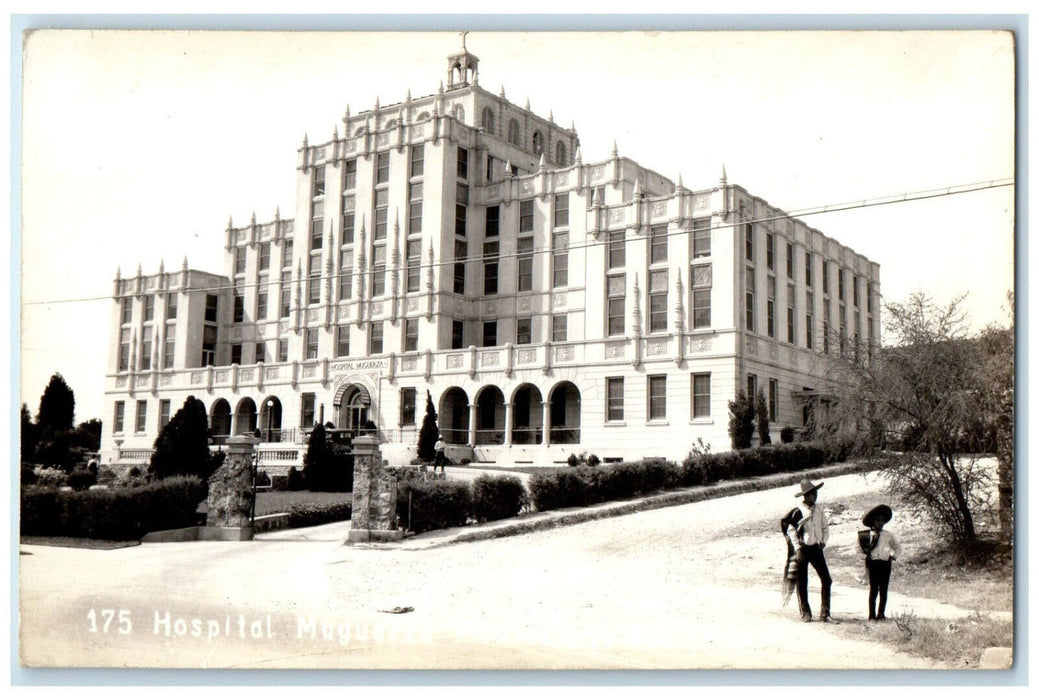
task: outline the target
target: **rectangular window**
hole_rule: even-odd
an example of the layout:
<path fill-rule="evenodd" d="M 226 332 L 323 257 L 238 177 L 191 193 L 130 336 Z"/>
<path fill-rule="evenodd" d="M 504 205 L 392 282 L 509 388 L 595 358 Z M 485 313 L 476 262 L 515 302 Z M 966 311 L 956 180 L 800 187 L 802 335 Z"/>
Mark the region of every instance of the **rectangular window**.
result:
<path fill-rule="evenodd" d="M 625 264 L 625 229 L 608 232 L 608 269 L 623 268 Z"/>
<path fill-rule="evenodd" d="M 465 295 L 466 260 L 467 254 L 467 246 L 466 242 L 456 240 L 454 248 L 455 263 L 454 264 L 454 273 L 453 290 L 455 294 Z"/>
<path fill-rule="evenodd" d="M 231 345 L 231 359 L 230 357 L 231 364 L 241 364 L 242 360 L 242 352 L 243 348 L 242 344 L 235 343 Z"/>
<path fill-rule="evenodd" d="M 517 318 L 517 344 L 528 344 L 533 342 L 532 335 L 532 319 L 529 317 Z"/>
<path fill-rule="evenodd" d="M 305 334 L 305 343 L 306 347 L 305 352 L 305 360 L 316 360 L 318 357 L 318 329 L 306 329 Z"/>
<path fill-rule="evenodd" d="M 283 363 L 288 361 L 288 352 L 289 342 L 285 339 L 279 339 L 277 342 L 277 352 L 278 350 L 277 362 Z"/>
<path fill-rule="evenodd" d="M 844 271 L 842 268 L 838 268 L 838 299 L 843 302 L 845 300 L 844 279 Z"/>
<path fill-rule="evenodd" d="M 806 329 L 806 347 L 810 349 L 814 348 L 813 341 L 813 323 L 814 297 L 812 293 L 806 293 L 806 313 L 805 317 Z"/>
<path fill-rule="evenodd" d="M 203 326 L 202 353 L 202 357 L 201 366 L 209 366 L 215 364 L 216 345 L 218 332 L 216 326 L 207 324 Z"/>
<path fill-rule="evenodd" d="M 607 276 L 607 334 L 610 336 L 623 335 L 624 333 L 626 283 L 624 274 Z"/>
<path fill-rule="evenodd" d="M 668 255 L 667 247 L 668 243 L 667 225 L 651 226 L 650 235 L 650 264 L 663 263 L 667 261 Z"/>
<path fill-rule="evenodd" d="M 775 339 L 775 277 L 770 276 L 767 278 L 766 301 L 766 315 L 767 335 Z"/>
<path fill-rule="evenodd" d="M 421 240 L 408 240 L 406 249 L 407 257 L 406 288 L 407 292 L 417 292 L 420 290 L 421 274 Z"/>
<path fill-rule="evenodd" d="M 650 333 L 667 331 L 668 270 L 650 270 L 649 275 L 649 329 Z"/>
<path fill-rule="evenodd" d="M 462 349 L 464 346 L 464 323 L 459 320 L 452 320 L 452 349 Z"/>
<path fill-rule="evenodd" d="M 792 344 L 795 343 L 796 332 L 795 319 L 795 288 L 793 284 L 788 284 L 787 291 L 787 342 Z"/>
<path fill-rule="evenodd" d="M 519 202 L 519 233 L 533 232 L 534 214 L 534 202 L 531 198 L 530 200 L 524 200 Z"/>
<path fill-rule="evenodd" d="M 493 346 L 497 345 L 497 321 L 485 321 L 483 324 L 483 333 L 482 346 Z"/>
<path fill-rule="evenodd" d="M 554 205 L 553 218 L 554 228 L 568 227 L 569 221 L 569 194 L 556 194 L 554 201 Z"/>
<path fill-rule="evenodd" d="M 266 346 L 264 342 L 257 342 L 255 345 L 255 350 L 254 363 L 265 363 L 267 358 L 266 357 Z"/>
<path fill-rule="evenodd" d="M 568 286 L 568 262 L 569 234 L 565 232 L 553 234 L 553 288 L 559 288 Z"/>
<path fill-rule="evenodd" d="M 314 168 L 313 177 L 313 196 L 316 197 L 324 195 L 325 191 L 325 166 L 318 166 Z"/>
<path fill-rule="evenodd" d="M 692 415 L 693 419 L 709 417 L 711 414 L 711 373 L 697 373 L 692 375 Z"/>
<path fill-rule="evenodd" d="M 217 323 L 218 296 L 212 294 L 207 294 L 204 319 L 206 322 Z"/>
<path fill-rule="evenodd" d="M 356 159 L 350 159 L 343 162 L 343 187 L 344 191 L 354 190 L 356 187 Z"/>
<path fill-rule="evenodd" d="M 376 190 L 374 197 L 375 205 L 373 240 L 384 240 L 387 234 L 388 220 L 388 203 L 389 195 L 387 189 Z"/>
<path fill-rule="evenodd" d="M 416 407 L 417 391 L 415 387 L 403 387 L 400 391 L 400 426 L 414 426 L 416 423 Z"/>
<path fill-rule="evenodd" d="M 314 393 L 308 393 L 301 394 L 301 422 L 300 424 L 302 429 L 310 429 L 315 423 L 316 398 Z"/>
<path fill-rule="evenodd" d="M 376 184 L 385 184 L 389 182 L 390 157 L 388 152 L 387 152 L 377 154 L 376 161 Z"/>
<path fill-rule="evenodd" d="M 270 243 L 261 243 L 259 246 L 259 258 L 258 267 L 260 271 L 265 271 L 270 269 L 270 257 L 271 248 Z"/>
<path fill-rule="evenodd" d="M 321 289 L 321 251 L 315 251 L 310 254 L 308 265 L 308 304 L 314 304 L 320 303 Z"/>
<path fill-rule="evenodd" d="M 517 240 L 517 291 L 523 292 L 532 290 L 533 271 L 533 238 L 529 237 L 525 237 Z"/>
<path fill-rule="evenodd" d="M 285 270 L 291 271 L 293 259 L 293 242 L 290 240 L 285 240 L 282 245 L 282 269 Z"/>
<path fill-rule="evenodd" d="M 342 245 L 352 244 L 354 240 L 354 231 L 356 219 L 356 196 L 352 194 L 342 196 Z"/>
<path fill-rule="evenodd" d="M 385 295 L 386 283 L 386 245 L 378 245 L 373 248 L 372 271 L 372 296 L 375 297 Z"/>
<path fill-rule="evenodd" d="M 812 287 L 812 255 L 810 252 L 806 252 L 805 257 L 805 283 L 807 287 Z"/>
<path fill-rule="evenodd" d="M 712 283 L 712 267 L 709 263 L 692 266 L 693 304 L 693 329 L 710 327 L 711 323 Z"/>
<path fill-rule="evenodd" d="M 135 432 L 140 433 L 145 432 L 147 419 L 147 401 L 143 400 L 139 400 L 136 404 L 136 413 Z"/>
<path fill-rule="evenodd" d="M 754 269 L 749 267 L 746 270 L 745 284 L 746 288 L 745 296 L 746 298 L 745 307 L 745 312 L 746 330 L 751 331 L 755 331 L 755 282 Z"/>
<path fill-rule="evenodd" d="M 340 262 L 339 289 L 339 299 L 342 300 L 350 299 L 352 295 L 353 267 L 353 250 L 341 251 Z"/>
<path fill-rule="evenodd" d="M 852 278 L 853 305 L 855 308 L 859 307 L 859 282 L 857 277 L 853 275 Z"/>
<path fill-rule="evenodd" d="M 268 294 L 266 290 L 262 290 L 257 292 L 256 313 L 256 321 L 265 320 L 267 316 L 268 298 Z"/>
<path fill-rule="evenodd" d="M 774 379 L 769 379 L 768 412 L 770 422 L 775 422 L 778 410 L 778 380 Z"/>
<path fill-rule="evenodd" d="M 173 367 L 175 362 L 175 342 L 173 326 L 168 326 L 164 346 L 163 367 L 168 369 Z"/>
<path fill-rule="evenodd" d="M 693 258 L 708 257 L 711 255 L 711 218 L 700 218 L 693 221 Z"/>
<path fill-rule="evenodd" d="M 323 222 L 323 201 L 318 201 L 313 204 L 313 208 L 310 233 L 310 250 L 320 250 L 323 244 L 324 223 Z"/>
<path fill-rule="evenodd" d="M 418 319 L 406 319 L 404 323 L 404 352 L 415 352 L 418 348 L 419 324 Z"/>
<path fill-rule="evenodd" d="M 232 321 L 235 323 L 239 323 L 244 321 L 244 297 L 239 292 L 235 291 L 233 299 L 233 316 Z"/>
<path fill-rule="evenodd" d="M 499 205 L 488 206 L 485 212 L 485 237 L 490 238 L 499 236 L 500 220 L 500 209 Z"/>
<path fill-rule="evenodd" d="M 121 325 L 130 324 L 132 320 L 132 300 L 128 298 L 124 298 L 121 302 Z"/>
<path fill-rule="evenodd" d="M 464 204 L 456 203 L 455 214 L 455 234 L 458 236 L 465 237 L 467 232 L 467 208 Z"/>
<path fill-rule="evenodd" d="M 867 312 L 872 314 L 873 310 L 873 305 L 872 284 L 869 282 L 867 282 L 866 287 L 866 297 Z"/>
<path fill-rule="evenodd" d="M 498 293 L 498 272 L 499 262 L 498 258 L 499 250 L 499 245 L 497 241 L 486 241 L 483 247 L 483 256 L 484 294 L 491 295 Z"/>
<path fill-rule="evenodd" d="M 829 272 L 829 261 L 823 260 L 821 264 L 822 272 L 822 290 L 824 295 L 830 295 Z"/>
<path fill-rule="evenodd" d="M 151 370 L 151 364 L 153 344 L 152 338 L 150 334 L 145 334 L 142 340 L 142 347 L 140 361 L 140 370 Z M 145 331 L 150 330 L 146 328 Z"/>
<path fill-rule="evenodd" d="M 235 249 L 234 270 L 234 275 L 244 275 L 246 271 L 247 252 L 246 247 L 242 246 Z"/>
<path fill-rule="evenodd" d="M 423 204 L 422 197 L 422 182 L 409 184 L 409 197 L 407 234 L 412 235 L 421 233 L 422 229 Z"/>
<path fill-rule="evenodd" d="M 113 432 L 116 433 L 121 433 L 124 431 L 125 409 L 125 405 L 124 401 L 116 401 L 114 407 Z"/>
<path fill-rule="evenodd" d="M 787 279 L 793 279 L 794 273 L 794 249 L 792 244 L 788 243 L 786 245 L 786 261 Z"/>
<path fill-rule="evenodd" d="M 745 254 L 748 261 L 754 261 L 754 244 L 753 225 L 749 223 L 744 225 L 745 229 Z"/>
<path fill-rule="evenodd" d="M 462 147 L 458 147 L 457 152 L 457 157 L 456 174 L 458 179 L 463 180 L 468 180 L 468 150 Z"/>
<path fill-rule="evenodd" d="M 154 320 L 155 302 L 155 298 L 152 296 L 148 296 L 144 298 L 143 321 L 145 324 Z"/>
<path fill-rule="evenodd" d="M 556 314 L 552 316 L 552 342 L 564 342 L 567 340 L 568 324 L 566 314 Z"/>
<path fill-rule="evenodd" d="M 647 377 L 648 385 L 648 420 L 661 420 L 666 418 L 666 375 L 656 375 Z"/>
<path fill-rule="evenodd" d="M 489 153 L 486 157 L 486 168 L 485 179 L 488 183 L 493 180 L 493 168 L 494 158 Z"/>
<path fill-rule="evenodd" d="M 350 330 L 349 325 L 339 325 L 336 329 L 336 357 L 345 357 L 350 355 Z"/>
<path fill-rule="evenodd" d="M 774 270 L 775 264 L 775 237 L 773 233 L 768 233 L 767 236 L 766 261 L 768 270 Z"/>
<path fill-rule="evenodd" d="M 410 178 L 422 177 L 424 173 L 424 145 L 422 144 L 412 146 L 410 166 Z"/>
<path fill-rule="evenodd" d="M 747 388 L 748 396 L 753 400 L 756 395 L 757 391 L 757 379 L 756 375 L 752 374 L 747 374 Z"/>
<path fill-rule="evenodd" d="M 624 379 L 621 377 L 612 377 L 605 380 L 607 384 L 606 389 L 607 402 L 606 409 L 606 421 L 622 421 L 624 418 Z"/>
<path fill-rule="evenodd" d="M 291 289 L 288 282 L 283 281 L 280 296 L 280 318 L 288 318 L 290 314 L 291 296 Z"/>
<path fill-rule="evenodd" d="M 160 432 L 170 421 L 171 400 L 167 399 L 160 400 L 159 423 L 159 428 Z"/>
<path fill-rule="evenodd" d="M 371 324 L 369 354 L 374 355 L 383 353 L 383 321 L 373 321 Z"/>

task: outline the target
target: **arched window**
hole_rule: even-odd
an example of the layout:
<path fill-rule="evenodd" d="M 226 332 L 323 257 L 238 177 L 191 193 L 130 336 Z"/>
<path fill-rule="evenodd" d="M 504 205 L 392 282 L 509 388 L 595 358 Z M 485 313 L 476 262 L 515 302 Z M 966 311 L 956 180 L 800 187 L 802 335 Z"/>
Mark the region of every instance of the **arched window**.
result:
<path fill-rule="evenodd" d="M 489 107 L 485 107 L 482 112 L 481 121 L 480 125 L 488 134 L 495 134 L 494 123 L 494 111 Z"/>
<path fill-rule="evenodd" d="M 543 138 L 540 132 L 535 131 L 532 137 L 532 150 L 536 155 L 540 155 L 544 149 Z"/>
<path fill-rule="evenodd" d="M 508 141 L 514 145 L 519 147 L 520 143 L 519 124 L 515 119 L 510 119 L 508 127 Z"/>

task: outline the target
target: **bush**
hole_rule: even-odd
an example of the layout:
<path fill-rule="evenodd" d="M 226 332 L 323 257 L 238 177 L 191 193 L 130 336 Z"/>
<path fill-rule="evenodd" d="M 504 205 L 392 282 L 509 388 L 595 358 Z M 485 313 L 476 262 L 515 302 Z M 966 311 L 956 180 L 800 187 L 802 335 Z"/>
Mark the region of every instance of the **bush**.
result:
<path fill-rule="evenodd" d="M 729 416 L 728 431 L 733 449 L 742 449 L 751 447 L 754 430 L 755 414 L 754 397 L 748 397 L 742 389 L 737 392 L 735 400 L 728 402 Z"/>
<path fill-rule="evenodd" d="M 588 456 L 587 462 L 588 466 L 592 466 L 592 467 L 600 465 L 601 461 L 599 457 L 593 453 Z"/>
<path fill-rule="evenodd" d="M 188 396 L 183 405 L 163 428 L 155 439 L 149 465 L 148 471 L 159 479 L 177 475 L 194 475 L 206 481 L 222 463 L 223 457 L 211 454 L 208 441 L 209 432 L 207 414 L 204 404 L 193 396 Z"/>
<path fill-rule="evenodd" d="M 21 501 L 21 535 L 60 536 L 114 540 L 134 540 L 149 532 L 196 525 L 198 504 L 206 497 L 207 487 L 198 477 L 179 476 L 157 481 L 140 487 L 82 491 L 62 491 L 51 488 L 29 487 L 23 490 Z"/>
<path fill-rule="evenodd" d="M 294 467 L 290 467 L 287 478 L 287 490 L 292 491 L 299 491 L 304 489 L 305 484 L 303 474 Z"/>
<path fill-rule="evenodd" d="M 572 467 L 576 467 L 580 464 L 580 460 L 576 454 L 571 453 L 567 459 L 567 464 Z"/>
<path fill-rule="evenodd" d="M 780 438 L 782 443 L 786 444 L 793 443 L 795 436 L 795 430 L 791 427 L 787 426 L 782 428 L 780 432 Z"/>
<path fill-rule="evenodd" d="M 473 506 L 473 497 L 468 484 L 454 481 L 438 480 L 425 482 L 416 480 L 411 480 L 398 485 L 396 510 L 399 523 L 416 533 L 445 528 L 465 525 L 472 512 Z"/>
<path fill-rule="evenodd" d="M 35 484 L 42 488 L 59 488 L 68 485 L 68 475 L 65 471 L 55 468 L 41 467 L 34 470 L 35 476 Z"/>
<path fill-rule="evenodd" d="M 331 503 L 325 504 L 300 503 L 292 505 L 289 511 L 289 528 L 305 527 L 349 520 L 351 516 L 352 507 L 351 503 Z"/>
<path fill-rule="evenodd" d="M 84 468 L 77 468 L 68 476 L 68 485 L 72 487 L 74 491 L 83 491 L 88 489 L 97 482 L 97 478 L 95 474 L 89 470 Z"/>
<path fill-rule="evenodd" d="M 520 480 L 513 476 L 498 476 L 480 475 L 473 483 L 473 514 L 478 522 L 484 522 L 514 517 L 519 514 L 523 507 L 528 501 L 525 488 Z"/>

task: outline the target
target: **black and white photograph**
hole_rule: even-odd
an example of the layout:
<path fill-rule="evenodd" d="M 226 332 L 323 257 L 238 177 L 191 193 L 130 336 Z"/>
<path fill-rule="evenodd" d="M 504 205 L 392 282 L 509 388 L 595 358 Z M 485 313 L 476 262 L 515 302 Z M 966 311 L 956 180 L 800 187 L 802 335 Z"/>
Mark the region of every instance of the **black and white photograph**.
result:
<path fill-rule="evenodd" d="M 1011 672 L 1020 661 L 1015 622 L 1015 309 L 1017 36 L 1001 29 L 574 31 L 499 31 L 461 24 L 421 32 L 35 28 L 21 36 L 19 226 L 15 231 L 18 446 L 16 573 L 17 662 L 23 669 L 638 670 L 965 671 Z"/>

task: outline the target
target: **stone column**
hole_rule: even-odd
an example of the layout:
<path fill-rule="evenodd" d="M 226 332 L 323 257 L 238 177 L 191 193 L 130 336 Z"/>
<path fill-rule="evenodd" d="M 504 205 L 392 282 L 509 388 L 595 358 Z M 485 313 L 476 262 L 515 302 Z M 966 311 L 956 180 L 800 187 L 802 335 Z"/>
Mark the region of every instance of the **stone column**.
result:
<path fill-rule="evenodd" d="M 469 434 L 468 443 L 470 447 L 475 447 L 477 443 L 477 405 L 474 403 L 469 405 Z"/>
<path fill-rule="evenodd" d="M 514 407 L 513 403 L 510 402 L 505 404 L 505 420 L 504 443 L 504 447 L 511 447 L 513 439 L 513 419 Z"/>
<path fill-rule="evenodd" d="M 234 540 L 251 540 L 253 535 L 252 519 L 254 510 L 253 468 L 254 448 L 258 440 L 245 436 L 230 437 L 226 444 L 226 455 L 223 463 L 209 480 L 207 524 L 203 534 L 203 539 Z"/>
<path fill-rule="evenodd" d="M 365 435 L 353 439 L 354 474 L 351 522 L 347 543 L 400 540 L 403 536 L 403 531 L 397 528 L 396 515 L 397 486 L 395 477 L 389 475 L 383 465 L 377 438 Z"/>
<path fill-rule="evenodd" d="M 542 420 L 542 446 L 547 447 L 550 445 L 550 431 L 551 405 L 550 401 L 543 401 L 542 404 L 543 411 Z"/>

